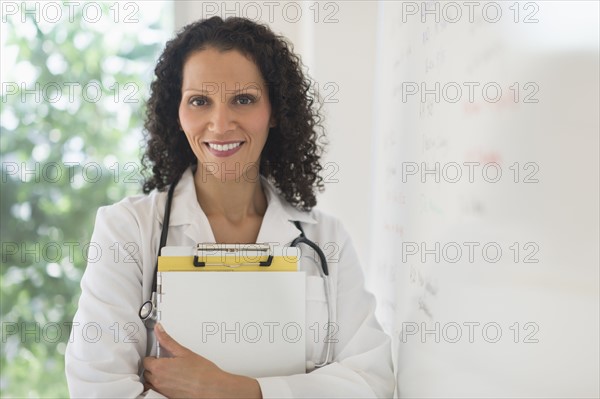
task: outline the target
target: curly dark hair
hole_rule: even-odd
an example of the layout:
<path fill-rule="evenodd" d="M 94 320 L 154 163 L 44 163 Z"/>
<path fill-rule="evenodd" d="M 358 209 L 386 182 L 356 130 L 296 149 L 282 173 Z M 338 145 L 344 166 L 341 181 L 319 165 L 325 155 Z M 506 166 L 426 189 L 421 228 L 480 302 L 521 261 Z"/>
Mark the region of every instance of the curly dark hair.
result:
<path fill-rule="evenodd" d="M 322 168 L 320 161 L 326 143 L 320 110 L 322 106 L 318 92 L 312 89 L 311 80 L 303 74 L 301 60 L 293 51 L 293 45 L 288 43 L 286 38 L 276 35 L 266 26 L 241 17 L 230 17 L 224 20 L 216 16 L 186 25 L 166 46 L 155 68 L 155 79 L 151 85 L 151 95 L 147 103 L 145 125 L 146 148 L 142 157 L 143 175 L 150 169 L 153 175 L 145 178 L 142 191 L 147 194 L 154 189 L 163 190 L 180 176 L 186 168 L 198 162 L 178 122 L 178 111 L 181 99 L 183 64 L 192 53 L 211 47 L 220 51 L 237 50 L 256 64 L 266 84 L 276 125 L 269 130 L 267 141 L 261 155 L 259 172 L 271 181 L 290 204 L 301 210 L 309 210 L 316 205 L 315 190 L 324 191 L 323 179 L 318 175 Z"/>

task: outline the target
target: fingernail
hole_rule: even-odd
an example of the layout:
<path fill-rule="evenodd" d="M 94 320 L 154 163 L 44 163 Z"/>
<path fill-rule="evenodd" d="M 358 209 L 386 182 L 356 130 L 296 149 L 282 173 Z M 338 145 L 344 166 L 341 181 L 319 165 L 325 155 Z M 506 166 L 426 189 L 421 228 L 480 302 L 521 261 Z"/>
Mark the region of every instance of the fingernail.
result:
<path fill-rule="evenodd" d="M 159 323 L 158 322 L 157 327 L 160 332 L 165 332 L 165 331 L 161 323 Z"/>

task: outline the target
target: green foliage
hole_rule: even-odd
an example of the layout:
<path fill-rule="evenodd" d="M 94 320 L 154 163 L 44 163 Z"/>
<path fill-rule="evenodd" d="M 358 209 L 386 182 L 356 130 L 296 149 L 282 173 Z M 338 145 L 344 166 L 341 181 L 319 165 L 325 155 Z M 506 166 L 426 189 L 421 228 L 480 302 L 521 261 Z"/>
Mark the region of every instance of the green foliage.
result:
<path fill-rule="evenodd" d="M 170 34 L 167 3 L 151 2 L 140 6 L 134 22 L 124 23 L 125 11 L 117 18 L 113 8 L 117 3 L 101 3 L 103 19 L 93 24 L 81 16 L 82 7 L 76 8 L 72 22 L 65 15 L 59 22 L 37 21 L 30 14 L 23 23 L 20 13 L 7 18 L 3 25 L 4 44 L 1 55 L 7 63 L 2 79 L 0 154 L 2 158 L 2 188 L 0 194 L 0 231 L 2 246 L 0 273 L 2 336 L 0 397 L 68 397 L 64 371 L 64 353 L 80 292 L 79 282 L 86 264 L 87 250 L 97 208 L 141 191 L 139 162 L 143 109 L 157 56 Z M 150 18 L 144 7 L 159 8 Z"/>

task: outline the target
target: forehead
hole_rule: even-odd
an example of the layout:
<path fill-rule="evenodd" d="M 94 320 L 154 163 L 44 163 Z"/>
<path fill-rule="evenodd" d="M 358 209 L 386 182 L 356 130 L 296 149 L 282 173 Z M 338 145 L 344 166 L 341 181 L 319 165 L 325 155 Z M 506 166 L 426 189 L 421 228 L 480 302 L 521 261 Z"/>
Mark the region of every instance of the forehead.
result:
<path fill-rule="evenodd" d="M 247 58 L 240 52 L 236 50 L 230 50 L 223 52 L 213 48 L 207 48 L 207 49 L 195 52 L 188 57 L 183 66 L 183 77 L 182 88 L 198 86 L 204 83 L 225 83 L 227 87 L 234 87 L 237 82 L 242 86 L 253 83 L 263 86 L 264 84 L 260 71 L 254 62 Z"/>

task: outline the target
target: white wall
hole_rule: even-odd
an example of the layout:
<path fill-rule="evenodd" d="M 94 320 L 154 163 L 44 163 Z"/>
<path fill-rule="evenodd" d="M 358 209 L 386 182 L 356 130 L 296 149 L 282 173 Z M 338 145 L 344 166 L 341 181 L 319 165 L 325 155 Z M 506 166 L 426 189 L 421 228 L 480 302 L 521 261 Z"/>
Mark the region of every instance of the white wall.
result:
<path fill-rule="evenodd" d="M 312 79 L 316 81 L 322 96 L 332 99 L 324 105 L 325 127 L 330 143 L 324 160 L 325 168 L 323 176 L 328 178 L 325 191 L 319 198 L 319 208 L 340 218 L 347 228 L 355 243 L 356 248 L 364 267 L 369 257 L 370 242 L 369 233 L 371 212 L 372 128 L 377 3 L 364 1 L 335 2 L 276 2 L 276 6 L 270 8 L 262 2 L 234 2 L 176 1 L 175 6 L 175 26 L 177 30 L 189 22 L 215 15 L 226 16 L 237 15 L 267 23 L 275 32 L 288 38 L 293 43 L 295 52 L 300 55 Z M 251 3 L 261 5 L 260 18 L 256 8 Z M 302 9 L 300 18 L 296 18 L 298 7 Z"/>

